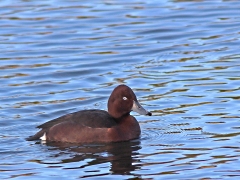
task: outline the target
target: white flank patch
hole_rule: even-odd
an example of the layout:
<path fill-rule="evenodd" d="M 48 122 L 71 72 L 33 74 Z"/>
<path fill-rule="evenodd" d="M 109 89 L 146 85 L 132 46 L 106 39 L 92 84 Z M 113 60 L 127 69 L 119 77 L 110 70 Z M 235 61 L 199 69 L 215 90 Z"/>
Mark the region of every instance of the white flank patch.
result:
<path fill-rule="evenodd" d="M 46 142 L 47 139 L 46 134 L 45 132 L 41 138 L 40 136 L 41 141 Z"/>

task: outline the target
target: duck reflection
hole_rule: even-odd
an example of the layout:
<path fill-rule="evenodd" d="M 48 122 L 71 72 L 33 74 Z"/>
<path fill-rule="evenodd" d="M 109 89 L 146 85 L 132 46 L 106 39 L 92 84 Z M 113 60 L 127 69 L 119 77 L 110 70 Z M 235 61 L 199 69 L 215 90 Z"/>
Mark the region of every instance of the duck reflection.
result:
<path fill-rule="evenodd" d="M 135 162 L 139 161 L 137 157 L 139 148 L 141 150 L 140 140 L 132 140 L 134 141 L 120 142 L 115 143 L 97 144 L 88 144 L 82 145 L 51 142 L 46 144 L 49 150 L 58 150 L 58 154 L 55 154 L 54 157 L 60 158 L 63 163 L 67 163 L 85 161 L 86 159 L 91 160 L 83 165 L 75 168 L 82 168 L 99 164 L 110 162 L 111 164 L 109 171 L 114 174 L 130 174 L 130 172 L 140 168 L 140 163 Z M 71 154 L 71 156 L 66 158 L 66 155 L 68 155 Z"/>

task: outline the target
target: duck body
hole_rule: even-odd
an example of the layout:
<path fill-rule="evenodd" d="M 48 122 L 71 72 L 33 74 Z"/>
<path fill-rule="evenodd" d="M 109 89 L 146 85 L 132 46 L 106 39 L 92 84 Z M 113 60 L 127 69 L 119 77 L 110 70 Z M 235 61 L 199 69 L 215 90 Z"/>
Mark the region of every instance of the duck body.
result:
<path fill-rule="evenodd" d="M 134 117 L 130 115 L 130 111 L 134 110 L 140 114 L 151 115 L 151 113 L 145 110 L 138 102 L 134 93 L 128 86 L 124 85 L 120 85 L 115 88 L 108 100 L 108 111 L 94 109 L 90 110 L 84 110 L 68 114 L 47 122 L 37 127 L 42 129 L 34 135 L 26 139 L 29 140 L 39 140 L 60 142 L 77 143 L 107 142 L 112 142 L 125 141 L 138 138 L 141 133 L 140 127 L 138 121 Z"/>

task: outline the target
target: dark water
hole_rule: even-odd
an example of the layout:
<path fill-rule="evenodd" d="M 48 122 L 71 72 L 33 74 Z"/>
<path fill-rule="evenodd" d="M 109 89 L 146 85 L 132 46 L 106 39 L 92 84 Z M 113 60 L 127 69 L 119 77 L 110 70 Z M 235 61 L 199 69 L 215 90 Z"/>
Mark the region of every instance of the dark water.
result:
<path fill-rule="evenodd" d="M 192 1 L 183 0 L 147 1 L 116 1 L 112 0 L 92 1 L 18 0 L 16 1 L 1 1 L 0 6 L 0 142 L 0 179 L 63 179 L 96 178 L 111 179 L 238 179 L 240 175 L 240 100 L 240 0 Z M 64 114 L 83 109 L 95 108 L 106 109 L 106 102 L 113 88 L 122 83 L 128 85 L 134 90 L 143 106 L 154 113 L 152 117 L 135 115 L 141 125 L 142 135 L 140 139 L 129 142 L 85 145 L 53 144 L 41 144 L 24 140 L 37 131 L 36 126 Z"/>

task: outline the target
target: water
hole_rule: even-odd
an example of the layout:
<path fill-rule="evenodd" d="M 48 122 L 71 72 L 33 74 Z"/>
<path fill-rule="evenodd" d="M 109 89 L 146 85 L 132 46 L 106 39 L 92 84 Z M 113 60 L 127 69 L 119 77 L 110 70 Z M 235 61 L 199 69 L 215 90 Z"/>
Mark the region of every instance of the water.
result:
<path fill-rule="evenodd" d="M 86 178 L 93 179 L 209 179 L 238 179 L 240 175 L 239 161 L 240 155 L 239 94 L 240 88 L 240 40 L 240 1 L 189 1 L 166 0 L 162 1 L 83 1 L 56 1 L 52 0 L 40 1 L 8 1 L 0 2 L 0 46 L 1 50 L 0 63 L 0 157 L 0 179 L 57 179 L 61 178 L 72 179 Z M 142 130 L 142 135 L 140 139 L 128 142 L 101 144 L 81 145 L 49 143 L 43 144 L 25 141 L 25 138 L 37 131 L 35 127 L 49 120 L 74 111 L 93 108 L 106 109 L 106 103 L 110 92 L 119 84 L 126 84 L 133 89 L 142 105 L 154 114 L 150 117 L 135 115 L 139 122 Z"/>

